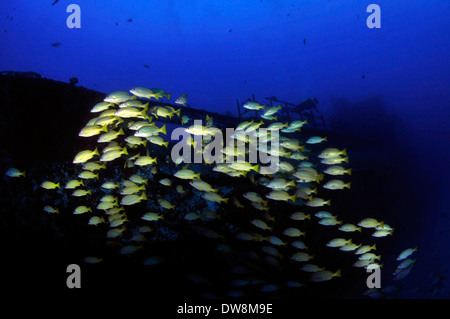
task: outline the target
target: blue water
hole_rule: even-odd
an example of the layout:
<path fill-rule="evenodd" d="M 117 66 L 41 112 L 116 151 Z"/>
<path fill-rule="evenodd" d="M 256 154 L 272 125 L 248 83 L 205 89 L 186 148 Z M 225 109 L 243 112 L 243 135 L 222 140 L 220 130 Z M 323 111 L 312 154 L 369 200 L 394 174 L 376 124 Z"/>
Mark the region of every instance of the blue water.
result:
<path fill-rule="evenodd" d="M 396 191 L 406 204 L 413 196 L 421 210 L 413 212 L 402 211 L 402 202 L 397 207 L 405 229 L 412 228 L 417 235 L 415 239 L 397 243 L 400 249 L 412 244 L 421 246 L 417 271 L 405 280 L 427 286 L 431 272 L 445 275 L 449 265 L 450 217 L 448 213 L 450 146 L 450 2 L 445 0 L 385 1 L 336 0 L 318 1 L 253 0 L 229 1 L 132 1 L 59 1 L 52 6 L 53 0 L 39 1 L 0 1 L 0 70 L 37 72 L 44 77 L 66 82 L 73 77 L 78 78 L 80 86 L 107 93 L 142 86 L 150 88 L 158 87 L 177 96 L 186 93 L 192 106 L 214 112 L 237 114 L 236 99 L 245 100 L 253 94 L 260 103 L 269 95 L 295 104 L 309 97 L 317 97 L 321 111 L 330 122 L 336 113 L 335 99 L 345 99 L 351 104 L 376 96 L 382 96 L 386 113 L 398 119 L 397 129 L 382 136 L 385 141 L 394 140 L 393 149 L 398 151 L 398 167 L 408 182 Z M 381 7 L 381 28 L 368 29 L 366 8 L 373 2 Z M 81 10 L 81 28 L 68 28 L 66 24 L 68 4 L 77 4 Z M 345 119 L 349 126 L 369 123 L 375 127 L 384 127 L 383 117 L 374 123 L 350 114 Z M 449 278 L 442 282 L 443 287 L 435 294 L 421 294 L 426 297 L 450 297 Z M 422 296 L 407 292 L 404 297 Z"/>

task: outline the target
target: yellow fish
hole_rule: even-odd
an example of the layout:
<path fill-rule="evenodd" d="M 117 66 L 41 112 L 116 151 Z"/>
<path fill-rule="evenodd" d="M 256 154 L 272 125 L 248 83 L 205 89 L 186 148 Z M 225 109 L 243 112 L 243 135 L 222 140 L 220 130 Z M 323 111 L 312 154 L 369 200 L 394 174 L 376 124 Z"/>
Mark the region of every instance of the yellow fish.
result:
<path fill-rule="evenodd" d="M 138 109 L 134 107 L 124 107 L 126 108 L 121 108 L 117 110 L 114 114 L 116 116 L 123 118 L 139 118 L 146 119 L 147 117 L 147 110 L 146 106 L 143 110 Z"/>
<path fill-rule="evenodd" d="M 59 210 L 57 208 L 53 208 L 52 206 L 47 205 L 45 206 L 44 206 L 43 210 L 47 212 L 48 213 L 59 213 Z"/>
<path fill-rule="evenodd" d="M 307 202 L 306 205 L 310 207 L 320 207 L 326 205 L 330 206 L 330 200 L 325 201 L 324 199 L 320 198 L 313 198 Z"/>
<path fill-rule="evenodd" d="M 303 232 L 296 228 L 288 228 L 283 231 L 284 236 L 285 235 L 291 237 L 296 237 L 305 236 L 306 234 L 307 233 Z"/>
<path fill-rule="evenodd" d="M 366 218 L 362 220 L 358 223 L 358 227 L 359 226 L 366 228 L 375 228 L 378 226 L 383 226 L 384 224 L 384 222 L 382 221 L 380 222 L 373 218 Z"/>
<path fill-rule="evenodd" d="M 149 212 L 149 213 L 144 214 L 141 218 L 141 219 L 149 221 L 158 221 L 160 219 L 164 219 L 164 217 L 165 216 L 154 213 Z"/>
<path fill-rule="evenodd" d="M 88 195 L 92 195 L 91 190 L 85 191 L 87 190 L 82 189 L 79 189 L 75 190 L 72 194 L 72 196 L 79 197 L 85 196 Z"/>
<path fill-rule="evenodd" d="M 51 190 L 52 189 L 56 189 L 56 188 L 60 189 L 60 184 L 59 182 L 57 183 L 52 182 L 48 181 L 44 181 L 40 186 L 45 189 Z"/>
<path fill-rule="evenodd" d="M 345 149 L 341 150 L 334 148 L 327 148 L 321 152 L 318 156 L 320 158 L 331 158 L 338 157 L 342 155 L 345 157 L 347 156 L 347 150 Z"/>
<path fill-rule="evenodd" d="M 96 113 L 101 112 L 105 110 L 109 109 L 110 106 L 114 104 L 113 103 L 105 102 L 101 102 L 94 105 L 90 112 L 92 113 Z"/>
<path fill-rule="evenodd" d="M 356 227 L 355 225 L 347 223 L 348 224 L 345 224 L 341 225 L 338 229 L 345 232 L 352 232 L 356 231 L 361 232 L 361 227 Z"/>
<path fill-rule="evenodd" d="M 346 169 L 340 166 L 335 165 L 331 166 L 330 166 L 323 172 L 330 175 L 336 175 L 334 176 L 342 175 L 346 174 L 351 175 L 352 169 Z"/>
<path fill-rule="evenodd" d="M 351 189 L 350 188 L 351 182 L 347 183 L 347 184 L 340 180 L 330 180 L 323 185 L 324 188 L 331 190 L 341 190 L 345 188 Z"/>
<path fill-rule="evenodd" d="M 396 260 L 398 261 L 403 260 L 407 258 L 415 252 L 419 251 L 417 246 L 414 248 L 409 248 L 405 250 L 400 253 Z"/>
<path fill-rule="evenodd" d="M 136 96 L 130 96 L 127 92 L 121 91 L 115 91 L 107 96 L 104 100 L 105 102 L 116 103 L 116 104 L 124 102 L 131 99 L 136 99 Z"/>
<path fill-rule="evenodd" d="M 140 194 L 142 195 L 134 195 L 136 194 L 127 195 L 124 197 L 122 199 L 120 203 L 122 205 L 127 205 L 125 206 L 132 205 L 133 205 L 147 199 L 147 197 L 145 193 Z"/>
<path fill-rule="evenodd" d="M 123 154 L 128 155 L 128 152 L 126 147 L 125 147 L 122 149 L 108 151 L 102 154 L 100 161 L 107 162 L 112 161 L 122 156 Z"/>
<path fill-rule="evenodd" d="M 83 169 L 89 171 L 94 171 L 107 168 L 106 167 L 106 165 L 104 162 L 102 165 L 98 163 L 92 162 L 88 162 L 83 165 Z"/>
<path fill-rule="evenodd" d="M 118 131 L 116 131 L 112 130 L 108 132 L 101 135 L 100 136 L 97 141 L 99 143 L 111 142 L 111 141 L 115 139 L 120 135 L 124 135 L 124 132 L 122 128 Z"/>
<path fill-rule="evenodd" d="M 289 199 L 293 201 L 295 204 L 296 198 L 295 193 L 294 195 L 290 195 L 286 192 L 285 191 L 275 190 L 266 195 L 266 198 L 272 199 L 273 200 L 288 201 Z"/>
<path fill-rule="evenodd" d="M 96 155 L 100 155 L 96 147 L 94 151 L 86 150 L 79 152 L 75 157 L 73 161 L 73 163 L 85 163 Z"/>
<path fill-rule="evenodd" d="M 92 212 L 91 208 L 85 207 L 87 206 L 80 206 L 76 207 L 73 213 L 74 214 L 81 214 L 89 212 Z"/>
<path fill-rule="evenodd" d="M 113 182 L 107 181 L 108 182 L 104 182 L 101 186 L 102 188 L 107 189 L 113 189 L 121 187 L 117 184 Z"/>
<path fill-rule="evenodd" d="M 259 219 L 254 219 L 250 222 L 255 226 L 261 229 L 266 230 L 270 230 L 270 232 L 273 228 L 274 227 L 269 227 L 265 222 Z"/>
<path fill-rule="evenodd" d="M 197 174 L 196 175 L 194 171 L 187 169 L 182 169 L 180 170 L 179 170 L 173 175 L 181 179 L 200 179 L 200 173 Z"/>
<path fill-rule="evenodd" d="M 89 137 L 94 136 L 99 134 L 103 131 L 104 132 L 108 132 L 107 127 L 106 125 L 102 126 L 98 125 L 88 125 L 90 126 L 85 126 L 79 133 L 78 135 L 81 137 Z"/>
<path fill-rule="evenodd" d="M 143 166 L 150 165 L 158 162 L 156 157 L 153 158 L 149 156 L 141 156 L 135 160 L 134 164 L 139 166 Z"/>
<path fill-rule="evenodd" d="M 147 138 L 149 142 L 150 142 L 157 145 L 162 146 L 168 147 L 169 142 L 168 141 L 164 141 L 164 139 L 158 136 L 151 136 Z"/>
<path fill-rule="evenodd" d="M 97 174 L 92 173 L 94 172 L 88 171 L 83 171 L 78 174 L 79 179 L 80 178 L 85 179 L 94 179 L 94 178 L 98 179 L 99 177 L 99 175 Z"/>
<path fill-rule="evenodd" d="M 128 195 L 135 194 L 141 191 L 141 190 L 145 190 L 145 185 L 140 186 L 136 185 L 131 185 L 122 189 L 120 193 L 122 195 Z"/>
<path fill-rule="evenodd" d="M 192 180 L 188 183 L 192 186 L 200 191 L 211 192 L 217 193 L 220 190 L 216 189 L 213 189 L 211 185 L 203 181 L 199 180 Z"/>
<path fill-rule="evenodd" d="M 351 239 L 336 238 L 331 240 L 326 244 L 326 246 L 331 247 L 341 247 L 347 244 L 352 244 Z"/>
<path fill-rule="evenodd" d="M 358 248 L 355 252 L 356 255 L 358 255 L 366 253 L 372 250 L 376 250 L 376 244 L 372 245 L 374 246 L 366 245 L 362 246 Z"/>
<path fill-rule="evenodd" d="M 168 209 L 173 209 L 177 206 L 170 204 L 171 203 L 166 200 L 162 199 L 161 199 L 159 201 L 158 199 L 158 204 L 162 207 Z"/>
<path fill-rule="evenodd" d="M 104 223 L 105 221 L 103 217 L 94 216 L 90 218 L 88 224 L 91 225 L 95 225 L 95 226 L 101 223 Z"/>
<path fill-rule="evenodd" d="M 309 255 L 308 253 L 302 252 L 296 252 L 298 253 L 294 253 L 291 257 L 291 260 L 297 261 L 301 262 L 308 261 L 314 258 L 314 255 Z"/>
<path fill-rule="evenodd" d="M 228 198 L 224 198 L 219 195 L 215 193 L 206 192 L 201 196 L 205 199 L 214 202 L 219 202 L 219 203 L 223 202 L 227 203 L 228 202 Z"/>

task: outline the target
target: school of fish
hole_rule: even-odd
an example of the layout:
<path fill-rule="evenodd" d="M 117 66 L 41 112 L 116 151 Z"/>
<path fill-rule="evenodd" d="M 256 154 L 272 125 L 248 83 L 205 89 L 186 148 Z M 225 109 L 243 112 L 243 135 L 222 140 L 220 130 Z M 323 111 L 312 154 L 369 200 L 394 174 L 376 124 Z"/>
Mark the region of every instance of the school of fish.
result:
<path fill-rule="evenodd" d="M 281 110 L 281 106 L 267 107 L 256 102 L 249 102 L 243 105 L 246 109 L 264 111 L 259 121 L 252 120 L 239 123 L 236 128 L 270 142 L 275 135 L 260 136 L 257 129 L 279 130 L 279 150 L 267 149 L 268 154 L 280 158 L 276 174 L 261 174 L 261 164 L 248 162 L 210 163 L 206 157 L 202 163 L 185 164 L 182 157 L 172 160 L 170 156 L 172 144 L 167 138 L 166 124 L 158 124 L 158 118 L 176 118 L 192 137 L 186 142 L 196 152 L 204 150 L 212 140 L 204 139 L 199 146 L 193 137 L 214 135 L 214 120 L 208 115 L 204 126 L 191 125 L 192 120 L 164 100 L 170 100 L 171 95 L 162 90 L 137 87 L 128 92 L 122 91 L 113 92 L 91 109 L 93 116 L 77 135 L 89 141 L 90 148 L 80 150 L 74 157 L 73 162 L 78 172 L 74 177 L 42 181 L 40 186 L 55 198 L 66 194 L 76 206 L 70 210 L 66 207 L 47 204 L 42 209 L 49 214 L 71 214 L 83 219 L 97 231 L 104 232 L 105 240 L 118 242 L 118 254 L 129 255 L 145 249 L 145 243 L 153 239 L 159 228 L 180 224 L 208 240 L 217 241 L 217 252 L 226 254 L 239 250 L 239 256 L 244 255 L 250 262 L 235 260 L 231 271 L 236 275 L 225 292 L 225 296 L 246 296 L 250 286 L 260 292 L 272 292 L 283 289 L 297 289 L 320 282 L 332 281 L 346 275 L 347 265 L 329 267 L 317 248 L 317 242 L 311 243 L 309 238 L 320 232 L 320 238 L 339 232 L 340 236 L 326 238 L 320 246 L 329 252 L 353 257 L 353 268 L 367 268 L 370 264 L 383 265 L 382 255 L 376 248 L 382 237 L 394 235 L 394 228 L 374 218 L 362 216 L 359 222 L 347 222 L 345 213 L 337 212 L 329 195 L 341 191 L 344 197 L 351 187 L 351 170 L 346 149 L 323 146 L 328 141 L 326 136 L 303 136 L 298 134 L 308 121 L 277 122 L 276 114 Z M 266 282 L 265 275 L 250 265 L 264 263 L 271 269 L 283 272 L 285 268 L 294 269 L 298 275 L 274 282 Z M 410 248 L 398 257 L 402 261 L 393 275 L 397 280 L 408 274 L 416 260 L 408 258 L 418 248 Z M 249 146 L 244 151 L 231 144 L 220 150 L 224 155 L 234 157 L 247 155 Z M 148 265 L 163 263 L 164 257 L 148 255 L 141 263 Z M 26 173 L 12 167 L 5 174 L 10 177 L 26 178 Z M 85 263 L 106 262 L 102 256 L 86 256 Z M 174 104 L 186 105 L 188 95 L 182 94 Z M 235 134 L 234 139 L 248 144 L 250 139 Z M 358 239 L 363 232 L 371 240 L 363 242 Z M 149 100 L 158 101 L 160 105 L 149 107 Z M 194 198 L 203 205 L 186 204 Z M 217 186 L 212 182 L 223 178 L 223 183 Z"/>

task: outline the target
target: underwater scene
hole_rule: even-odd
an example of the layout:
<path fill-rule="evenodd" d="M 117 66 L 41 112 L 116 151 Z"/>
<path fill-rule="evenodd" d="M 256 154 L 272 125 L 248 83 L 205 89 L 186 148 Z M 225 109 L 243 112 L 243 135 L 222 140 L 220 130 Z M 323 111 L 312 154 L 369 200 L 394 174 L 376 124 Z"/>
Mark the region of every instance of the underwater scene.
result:
<path fill-rule="evenodd" d="M 165 314 L 202 316 L 282 313 L 277 301 L 294 312 L 303 300 L 449 299 L 450 221 L 449 199 L 450 127 L 449 1 L 295 1 L 291 0 L 205 1 L 85 1 L 47 0 L 0 2 L 0 87 L 1 129 L 0 234 L 2 241 L 2 287 L 12 299 L 43 301 L 75 300 L 88 304 L 131 305 L 158 308 Z"/>

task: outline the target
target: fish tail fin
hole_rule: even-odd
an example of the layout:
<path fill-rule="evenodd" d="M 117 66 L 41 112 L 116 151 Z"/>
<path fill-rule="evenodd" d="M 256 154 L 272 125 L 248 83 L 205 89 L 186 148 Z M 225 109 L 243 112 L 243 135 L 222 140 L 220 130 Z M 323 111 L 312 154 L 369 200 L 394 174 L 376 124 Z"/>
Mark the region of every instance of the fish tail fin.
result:
<path fill-rule="evenodd" d="M 352 169 L 348 169 L 345 171 L 348 175 L 352 175 Z"/>
<path fill-rule="evenodd" d="M 97 149 L 96 147 L 93 153 L 95 155 L 99 155 L 98 147 Z"/>
<path fill-rule="evenodd" d="M 167 135 L 166 126 L 166 124 L 164 124 L 162 128 L 161 126 L 160 132 L 166 135 Z"/>
<path fill-rule="evenodd" d="M 60 182 L 59 182 L 54 186 L 59 189 L 62 188 L 60 186 Z"/>
<path fill-rule="evenodd" d="M 198 179 L 199 181 L 200 179 L 200 173 L 196 174 L 194 174 L 194 177 Z"/>
<path fill-rule="evenodd" d="M 360 231 L 361 233 L 362 229 L 361 227 L 357 227 L 356 229 L 359 233 Z"/>
<path fill-rule="evenodd" d="M 129 155 L 126 147 L 125 146 L 123 152 L 125 155 Z"/>
<path fill-rule="evenodd" d="M 252 167 L 252 169 L 256 172 L 260 171 L 259 170 L 259 164 Z"/>
<path fill-rule="evenodd" d="M 167 99 L 170 100 L 171 94 L 166 94 Z"/>
<path fill-rule="evenodd" d="M 345 148 L 341 153 L 342 155 L 347 156 L 347 151 Z"/>
<path fill-rule="evenodd" d="M 169 142 L 167 142 L 169 141 L 165 142 L 162 144 L 166 147 L 168 147 Z"/>
<path fill-rule="evenodd" d="M 90 195 L 92 195 L 91 189 L 90 191 L 89 189 L 86 193 Z"/>
<path fill-rule="evenodd" d="M 124 135 L 124 132 L 122 128 L 121 127 L 118 133 L 118 135 Z"/>
<path fill-rule="evenodd" d="M 305 217 L 305 219 L 307 219 L 311 220 L 311 214 L 307 214 Z"/>
<path fill-rule="evenodd" d="M 341 269 L 339 269 L 335 274 L 334 272 L 334 276 L 339 277 L 341 277 Z"/>
<path fill-rule="evenodd" d="M 327 200 L 325 203 L 325 205 L 326 205 L 330 206 L 331 200 Z"/>
<path fill-rule="evenodd" d="M 295 194 L 291 196 L 288 197 L 292 200 L 292 202 L 296 203 L 295 202 L 296 200 L 296 195 Z"/>
<path fill-rule="evenodd" d="M 148 109 L 148 103 L 149 105 L 148 101 L 147 103 L 143 105 L 143 108 L 147 113 Z"/>
<path fill-rule="evenodd" d="M 20 175 L 24 177 L 26 177 L 26 173 L 24 170 L 23 173 L 22 171 Z"/>
<path fill-rule="evenodd" d="M 344 162 L 349 163 L 348 157 L 345 157 Z"/>
<path fill-rule="evenodd" d="M 262 105 L 262 109 L 265 110 L 265 106 L 267 105 Z"/>
<path fill-rule="evenodd" d="M 109 125 L 105 124 L 101 129 L 101 131 L 108 132 L 108 127 L 107 126 Z"/>
<path fill-rule="evenodd" d="M 141 194 L 143 195 L 140 196 L 141 199 L 146 200 L 147 200 L 147 197 L 145 192 Z"/>
<path fill-rule="evenodd" d="M 176 111 L 173 113 L 180 117 L 181 108 Z"/>
<path fill-rule="evenodd" d="M 327 141 L 327 137 L 325 137 L 321 140 L 326 141 Z"/>
<path fill-rule="evenodd" d="M 347 188 L 350 189 L 351 183 L 351 182 L 348 183 L 343 186 Z"/>
<path fill-rule="evenodd" d="M 223 202 L 224 201 L 227 205 L 229 198 L 224 198 Z"/>

